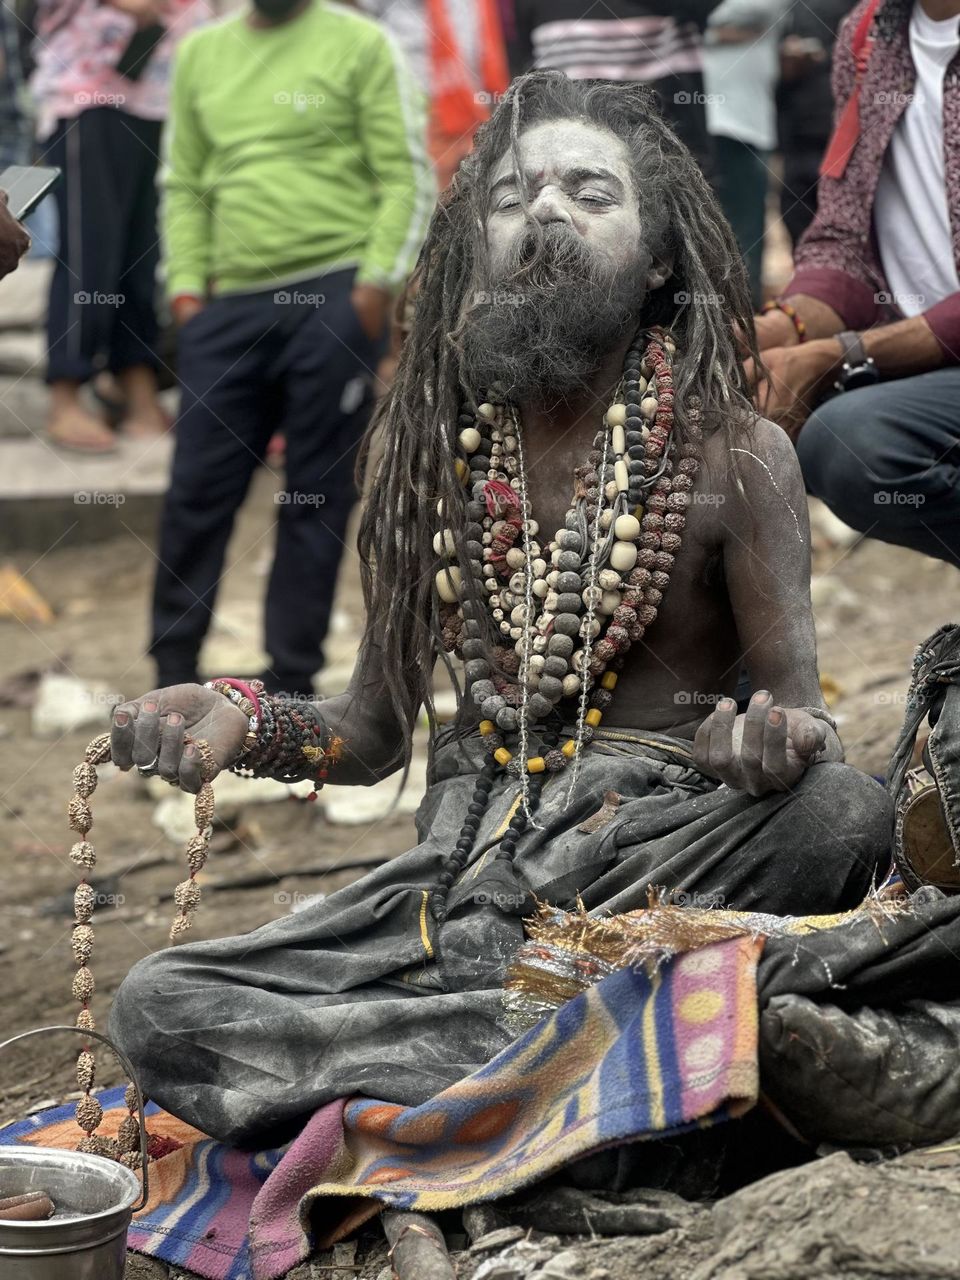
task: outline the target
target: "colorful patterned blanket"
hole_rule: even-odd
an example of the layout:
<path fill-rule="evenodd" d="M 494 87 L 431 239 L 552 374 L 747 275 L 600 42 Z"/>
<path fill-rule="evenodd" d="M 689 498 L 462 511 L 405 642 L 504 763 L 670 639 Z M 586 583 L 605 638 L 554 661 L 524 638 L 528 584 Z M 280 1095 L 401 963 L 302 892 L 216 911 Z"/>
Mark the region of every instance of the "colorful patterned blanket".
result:
<path fill-rule="evenodd" d="M 317 1111 L 293 1144 L 252 1154 L 226 1148 L 150 1104 L 148 1130 L 171 1149 L 151 1165 L 150 1200 L 134 1219 L 129 1238 L 130 1248 L 188 1268 L 209 1280 L 275 1280 L 319 1247 L 341 1238 L 384 1206 L 433 1210 L 504 1197 L 574 1159 L 611 1145 L 674 1133 L 741 1114 L 754 1104 L 758 1091 L 756 967 L 763 941 L 749 936 L 723 940 L 666 960 L 656 969 L 619 969 L 564 1004 L 517 1039 L 485 1067 L 418 1107 L 403 1107 L 365 1098 L 338 1100 Z M 0 1130 L 0 1142 L 68 1147 L 77 1141 L 72 1103 Z M 98 1094 L 106 1114 L 102 1131 L 110 1135 L 126 1113 L 120 1088 Z"/>

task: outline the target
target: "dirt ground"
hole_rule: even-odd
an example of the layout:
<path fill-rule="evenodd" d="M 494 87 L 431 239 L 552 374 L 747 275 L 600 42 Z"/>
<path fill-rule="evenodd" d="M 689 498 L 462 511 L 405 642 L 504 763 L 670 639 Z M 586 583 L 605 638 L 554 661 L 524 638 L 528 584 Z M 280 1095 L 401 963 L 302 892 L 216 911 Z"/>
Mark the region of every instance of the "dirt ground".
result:
<path fill-rule="evenodd" d="M 69 942 L 75 870 L 66 855 L 74 839 L 65 820 L 71 773 L 95 727 L 50 738 L 33 737 L 29 709 L 0 704 L 0 864 L 4 886 L 0 943 L 5 1033 L 74 1020 Z M 954 618 L 958 581 L 955 569 L 867 539 L 844 550 L 817 536 L 813 587 L 822 675 L 853 765 L 881 774 L 899 727 L 912 651 L 937 626 Z M 153 556 L 150 546 L 132 537 L 88 548 L 55 548 L 41 557 L 22 555 L 15 563 L 55 610 L 55 621 L 41 626 L 0 619 L 1 678 L 56 667 L 133 697 L 152 687 L 152 667 L 144 652 Z M 291 800 L 251 807 L 215 838 L 219 849 L 209 864 L 195 938 L 243 932 L 288 912 L 294 893 L 329 892 L 358 875 L 357 861 L 394 855 L 411 844 L 411 817 L 393 815 L 351 825 L 334 825 L 317 806 Z M 93 968 L 98 985 L 93 1004 L 101 1025 L 113 991 L 133 961 L 166 943 L 174 886 L 182 877 L 182 851 L 152 821 L 156 804 L 139 780 L 107 768 L 92 801 L 99 876 L 114 904 L 97 913 Z M 256 660 L 258 617 L 275 508 L 263 476 L 237 527 L 223 589 L 217 660 L 234 655 L 230 670 Z M 36 1104 L 58 1100 L 73 1087 L 71 1066 L 76 1050 L 68 1035 L 8 1048 L 0 1062 L 0 1121 L 9 1121 Z M 703 1261 L 707 1270 L 685 1269 L 674 1260 L 661 1274 L 711 1277 L 814 1275 L 956 1275 L 956 1270 L 891 1271 L 877 1259 L 875 1270 L 805 1270 Z M 359 625 L 358 575 L 351 559 L 341 576 L 338 598 L 339 625 L 331 647 L 329 681 L 345 678 Z M 612 1259 L 582 1259 L 573 1270 L 548 1274 L 625 1277 L 642 1257 L 648 1275 L 655 1276 L 649 1245 L 634 1244 L 629 1270 Z M 713 1251 L 696 1249 L 691 1236 L 683 1248 L 693 1261 Z M 941 1193 L 956 1209 L 960 1178 Z M 260 880 L 258 884 L 214 888 L 216 881 Z M 99 1084 L 119 1078 L 104 1070 Z"/>

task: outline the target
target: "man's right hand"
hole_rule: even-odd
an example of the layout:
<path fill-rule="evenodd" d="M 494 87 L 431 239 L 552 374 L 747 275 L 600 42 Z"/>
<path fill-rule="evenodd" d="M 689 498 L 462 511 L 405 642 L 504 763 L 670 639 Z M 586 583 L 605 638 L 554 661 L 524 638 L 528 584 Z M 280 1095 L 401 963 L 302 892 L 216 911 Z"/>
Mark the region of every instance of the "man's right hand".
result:
<path fill-rule="evenodd" d="M 205 305 L 202 298 L 192 295 L 184 294 L 175 298 L 171 304 L 171 311 L 176 327 L 181 328 L 191 319 L 202 311 Z"/>
<path fill-rule="evenodd" d="M 135 700 L 121 704 L 114 709 L 111 732 L 111 759 L 123 771 L 136 766 L 176 784 L 189 793 L 198 793 L 202 784 L 200 755 L 194 743 L 184 745 L 185 734 L 195 741 L 204 740 L 207 744 L 218 772 L 233 765 L 242 752 L 248 725 L 248 717 L 220 693 L 198 684 L 181 684 L 150 692 Z"/>
<path fill-rule="evenodd" d="M 21 223 L 8 210 L 8 194 L 0 190 L 0 279 L 15 270 L 21 258 L 30 247 L 31 242 L 29 234 Z"/>

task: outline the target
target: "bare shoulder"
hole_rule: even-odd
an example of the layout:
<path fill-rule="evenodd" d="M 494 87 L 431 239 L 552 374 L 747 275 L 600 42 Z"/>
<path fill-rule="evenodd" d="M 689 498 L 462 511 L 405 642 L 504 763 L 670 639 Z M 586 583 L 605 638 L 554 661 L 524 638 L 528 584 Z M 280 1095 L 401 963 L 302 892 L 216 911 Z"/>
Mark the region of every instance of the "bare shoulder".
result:
<path fill-rule="evenodd" d="M 720 429 L 704 437 L 701 478 L 697 486 L 715 494 L 727 520 L 785 517 L 792 524 L 791 511 L 799 517 L 799 507 L 805 507 L 803 480 L 793 443 L 780 427 L 766 419 L 758 417 L 748 426 L 729 430 Z"/>

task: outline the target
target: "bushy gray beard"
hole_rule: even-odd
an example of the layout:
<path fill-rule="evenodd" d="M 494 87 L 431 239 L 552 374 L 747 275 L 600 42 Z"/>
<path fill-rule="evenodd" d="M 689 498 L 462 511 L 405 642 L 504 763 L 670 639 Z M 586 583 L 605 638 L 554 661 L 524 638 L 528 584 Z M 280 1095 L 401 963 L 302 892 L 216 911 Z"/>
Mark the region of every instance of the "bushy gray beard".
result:
<path fill-rule="evenodd" d="M 497 383 L 514 403 L 537 403 L 573 399 L 586 388 L 613 347 L 636 331 L 645 294 L 646 263 L 640 254 L 631 266 L 618 268 L 592 254 L 577 233 L 556 222 L 539 231 L 532 227 L 520 237 L 500 277 L 475 297 L 467 311 L 461 350 L 463 378 L 470 390 L 480 393 Z"/>

